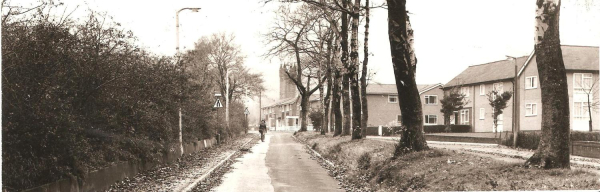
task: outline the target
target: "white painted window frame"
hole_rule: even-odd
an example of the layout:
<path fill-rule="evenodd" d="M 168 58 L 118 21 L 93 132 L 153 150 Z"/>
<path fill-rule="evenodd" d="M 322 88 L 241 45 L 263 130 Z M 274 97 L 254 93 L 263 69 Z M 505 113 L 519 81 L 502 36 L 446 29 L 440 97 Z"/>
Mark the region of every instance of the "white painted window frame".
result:
<path fill-rule="evenodd" d="M 398 95 L 388 95 L 388 103 L 398 103 Z M 390 100 L 391 98 L 395 98 L 395 102 L 391 102 Z"/>
<path fill-rule="evenodd" d="M 530 77 L 526 77 L 526 83 L 525 81 L 526 87 L 525 89 L 534 89 L 538 88 L 537 83 L 538 85 L 537 80 L 537 76 L 528 76 Z"/>
<path fill-rule="evenodd" d="M 528 117 L 537 116 L 537 103 L 527 103 L 525 107 L 526 111 L 525 109 L 526 113 L 525 116 Z"/>
<path fill-rule="evenodd" d="M 437 95 L 429 95 L 425 95 L 425 104 L 428 105 L 437 105 L 438 103 Z M 430 101 L 432 97 L 433 96 L 435 98 L 433 103 L 428 103 L 428 101 Z"/>
<path fill-rule="evenodd" d="M 485 96 L 486 92 L 485 94 L 485 84 L 480 84 L 480 96 Z"/>
<path fill-rule="evenodd" d="M 461 91 L 460 92 L 466 96 L 464 97 L 469 97 L 470 95 L 470 88 L 467 86 L 463 87 L 461 87 Z"/>
<path fill-rule="evenodd" d="M 439 124 L 437 122 L 438 117 L 437 119 L 437 115 L 425 115 L 425 120 L 424 124 L 427 125 L 435 125 Z M 435 121 L 434 123 L 429 122 L 430 119 L 428 118 L 432 117 L 436 120 Z"/>
<path fill-rule="evenodd" d="M 485 118 L 485 108 L 480 108 L 479 114 L 479 118 L 480 120 L 484 120 Z"/>

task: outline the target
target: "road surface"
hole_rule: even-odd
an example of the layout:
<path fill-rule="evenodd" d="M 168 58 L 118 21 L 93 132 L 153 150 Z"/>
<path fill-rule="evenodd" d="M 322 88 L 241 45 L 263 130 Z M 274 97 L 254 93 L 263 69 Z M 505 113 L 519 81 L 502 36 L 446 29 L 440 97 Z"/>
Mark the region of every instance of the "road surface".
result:
<path fill-rule="evenodd" d="M 305 152 L 302 144 L 295 142 L 291 136 L 293 133 L 283 132 L 269 132 L 266 136 L 265 142 L 261 142 L 253 147 L 250 152 L 237 159 L 237 162 L 232 165 L 232 171 L 224 175 L 222 184 L 215 189 L 215 191 L 261 191 L 307 191 L 311 192 L 324 191 L 344 191 L 339 189 L 338 182 L 328 175 L 327 171 L 323 168 Z"/>

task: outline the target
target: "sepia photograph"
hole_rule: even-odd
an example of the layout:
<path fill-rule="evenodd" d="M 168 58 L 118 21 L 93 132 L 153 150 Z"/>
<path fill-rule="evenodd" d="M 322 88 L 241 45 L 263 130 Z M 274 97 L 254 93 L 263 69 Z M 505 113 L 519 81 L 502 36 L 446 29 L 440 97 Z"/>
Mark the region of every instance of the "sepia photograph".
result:
<path fill-rule="evenodd" d="M 600 0 L 170 0 L 1 0 L 1 125 L 1 192 L 130 192 L 196 192 L 344 192 L 437 191 L 600 191 Z"/>

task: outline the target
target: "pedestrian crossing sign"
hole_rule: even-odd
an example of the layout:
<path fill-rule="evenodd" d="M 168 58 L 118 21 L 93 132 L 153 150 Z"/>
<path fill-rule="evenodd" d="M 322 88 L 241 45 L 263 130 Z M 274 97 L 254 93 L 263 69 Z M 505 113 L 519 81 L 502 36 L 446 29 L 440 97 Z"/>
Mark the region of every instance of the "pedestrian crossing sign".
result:
<path fill-rule="evenodd" d="M 221 103 L 220 99 L 217 98 L 217 99 L 213 107 L 214 108 L 219 108 L 223 107 L 222 103 Z"/>

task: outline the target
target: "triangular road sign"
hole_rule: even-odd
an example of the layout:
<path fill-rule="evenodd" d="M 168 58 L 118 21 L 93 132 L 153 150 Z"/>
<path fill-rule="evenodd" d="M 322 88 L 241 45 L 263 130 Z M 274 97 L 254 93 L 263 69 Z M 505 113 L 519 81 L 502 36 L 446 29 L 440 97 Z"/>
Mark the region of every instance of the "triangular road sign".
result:
<path fill-rule="evenodd" d="M 249 111 L 247 107 L 246 106 L 244 113 L 244 114 L 248 115 L 249 113 Z"/>
<path fill-rule="evenodd" d="M 221 103 L 220 99 L 217 98 L 217 99 L 213 107 L 214 108 L 219 108 L 223 107 L 222 103 Z"/>

